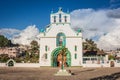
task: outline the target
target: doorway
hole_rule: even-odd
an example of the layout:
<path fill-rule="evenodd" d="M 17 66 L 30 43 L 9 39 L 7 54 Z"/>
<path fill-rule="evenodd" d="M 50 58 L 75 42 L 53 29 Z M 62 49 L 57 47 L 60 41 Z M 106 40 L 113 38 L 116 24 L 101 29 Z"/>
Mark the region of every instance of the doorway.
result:
<path fill-rule="evenodd" d="M 60 52 L 62 48 L 60 47 L 55 49 L 54 49 L 51 54 L 51 66 L 56 67 L 61 67 L 62 65 L 62 56 Z M 71 55 L 69 49 L 68 51 L 67 49 L 66 54 L 67 55 L 63 56 L 63 64 L 66 68 L 67 67 L 71 66 Z"/>
<path fill-rule="evenodd" d="M 114 67 L 115 63 L 114 65 L 114 61 L 110 61 L 110 67 Z"/>
<path fill-rule="evenodd" d="M 12 59 L 9 59 L 7 62 L 7 66 L 9 67 L 13 67 L 15 63 L 16 62 Z"/>

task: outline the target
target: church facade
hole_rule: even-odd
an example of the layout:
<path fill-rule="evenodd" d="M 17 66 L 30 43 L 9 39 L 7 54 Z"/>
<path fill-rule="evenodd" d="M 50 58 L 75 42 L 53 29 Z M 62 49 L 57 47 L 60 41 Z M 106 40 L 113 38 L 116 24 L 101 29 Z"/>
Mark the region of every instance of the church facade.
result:
<path fill-rule="evenodd" d="M 76 31 L 75 31 L 71 28 L 70 15 L 71 14 L 63 12 L 61 8 L 59 8 L 58 12 L 55 13 L 51 12 L 50 17 L 50 24 L 47 26 L 45 31 L 41 31 L 39 35 L 40 50 L 39 61 L 40 66 L 48 66 L 57 67 L 61 66 L 61 63 L 63 59 L 63 61 L 64 66 L 81 66 L 82 64 L 82 34 L 80 30 Z M 62 47 L 66 48 L 66 51 L 64 56 L 62 56 L 61 51 L 64 48 Z"/>

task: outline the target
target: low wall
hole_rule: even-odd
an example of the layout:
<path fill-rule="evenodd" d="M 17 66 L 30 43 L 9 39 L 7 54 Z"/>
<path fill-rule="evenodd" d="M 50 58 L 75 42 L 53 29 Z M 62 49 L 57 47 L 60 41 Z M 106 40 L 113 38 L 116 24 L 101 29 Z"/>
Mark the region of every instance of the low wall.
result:
<path fill-rule="evenodd" d="M 40 67 L 40 64 L 38 63 L 15 63 L 14 67 Z"/>
<path fill-rule="evenodd" d="M 15 62 L 14 67 L 40 67 L 40 64 L 38 63 L 16 63 Z M 110 63 L 99 64 L 93 63 L 86 63 L 88 64 L 83 64 L 80 66 L 87 67 L 111 67 Z M 5 64 L 7 63 L 0 63 L 0 67 L 9 67 Z M 120 63 L 115 62 L 114 65 L 114 67 L 120 67 Z"/>
<path fill-rule="evenodd" d="M 115 67 L 120 67 L 120 63 L 115 63 Z"/>
<path fill-rule="evenodd" d="M 6 63 L 0 63 L 0 67 L 6 67 Z"/>
<path fill-rule="evenodd" d="M 110 67 L 110 66 L 109 62 L 108 64 L 82 64 L 83 67 Z M 119 65 L 120 65 L 120 64 L 119 63 Z"/>
<path fill-rule="evenodd" d="M 14 67 L 40 67 L 40 64 L 38 63 L 16 63 L 15 62 Z M 5 64 L 7 63 L 0 63 L 0 67 L 9 67 Z"/>

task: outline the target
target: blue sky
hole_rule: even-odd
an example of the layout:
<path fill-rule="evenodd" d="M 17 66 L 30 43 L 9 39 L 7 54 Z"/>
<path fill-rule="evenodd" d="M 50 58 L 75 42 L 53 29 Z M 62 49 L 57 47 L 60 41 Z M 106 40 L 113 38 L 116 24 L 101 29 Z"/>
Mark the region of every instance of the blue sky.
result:
<path fill-rule="evenodd" d="M 57 12 L 59 7 L 62 7 L 64 12 L 68 12 L 66 11 L 69 10 L 71 17 L 71 27 L 75 29 L 79 28 L 82 29 L 83 39 L 89 38 L 87 39 L 92 39 L 96 42 L 98 47 L 102 49 L 108 49 L 110 50 L 120 48 L 120 35 L 119 37 L 120 31 L 120 0 L 0 0 L 0 34 L 1 34 L 12 40 L 15 43 L 24 44 L 28 43 L 29 44 L 31 40 L 39 34 L 40 29 L 44 29 L 46 25 L 48 25 L 50 22 L 50 14 L 53 9 L 53 12 Z"/>
<path fill-rule="evenodd" d="M 110 2 L 114 0 L 99 0 L 100 1 L 96 0 L 0 0 L 0 28 L 13 28 L 22 30 L 22 29 L 26 28 L 26 26 L 35 24 L 39 29 L 42 28 L 44 28 L 48 23 L 49 25 L 49 18 L 51 11 L 52 10 L 56 12 L 58 9 L 58 7 L 62 7 L 63 9 L 63 11 L 67 11 L 69 9 L 70 12 L 76 9 L 80 9 L 84 8 L 87 9 L 85 8 L 101 9 L 110 8 L 111 4 L 112 3 Z M 115 0 L 116 2 L 119 0 Z"/>

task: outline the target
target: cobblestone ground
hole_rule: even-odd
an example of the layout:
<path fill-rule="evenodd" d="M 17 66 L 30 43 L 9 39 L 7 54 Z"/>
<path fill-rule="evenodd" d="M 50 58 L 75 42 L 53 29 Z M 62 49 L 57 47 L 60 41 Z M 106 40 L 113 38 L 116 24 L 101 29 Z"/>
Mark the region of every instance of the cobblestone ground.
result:
<path fill-rule="evenodd" d="M 66 68 L 66 70 L 72 70 L 70 71 L 74 74 L 70 76 L 54 76 L 54 74 L 60 69 L 58 68 L 43 67 L 45 68 L 42 67 L 38 68 L 23 68 L 7 67 L 1 67 L 0 70 L 0 80 L 120 80 L 120 68 L 82 68 L 78 67 Z"/>

